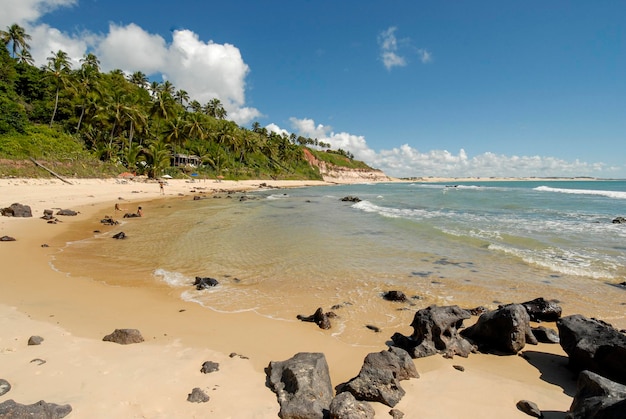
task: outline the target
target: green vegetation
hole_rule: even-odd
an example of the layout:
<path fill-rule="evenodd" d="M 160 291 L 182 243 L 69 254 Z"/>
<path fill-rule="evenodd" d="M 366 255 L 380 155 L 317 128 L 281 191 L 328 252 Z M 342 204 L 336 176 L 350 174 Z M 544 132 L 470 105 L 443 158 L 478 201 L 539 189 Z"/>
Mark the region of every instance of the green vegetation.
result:
<path fill-rule="evenodd" d="M 313 139 L 270 132 L 255 122 L 250 130 L 226 119 L 227 113 L 218 98 L 203 104 L 190 98 L 187 92 L 177 89 L 169 82 L 150 82 L 145 74 L 138 72 L 126 76 L 120 69 L 103 74 L 97 57 L 90 53 L 81 59 L 79 68 L 73 68 L 69 56 L 62 50 L 52 53 L 44 67 L 35 68 L 29 49 L 30 36 L 18 25 L 13 25 L 0 32 L 0 40 L 6 48 L 0 48 L 0 176 L 48 176 L 28 160 L 32 157 L 61 175 L 80 177 L 114 176 L 124 171 L 156 178 L 165 174 L 180 178 L 195 173 L 203 177 L 223 176 L 228 179 L 321 179 L 319 171 L 305 156 L 306 149 L 319 160 L 335 165 L 353 168 L 368 168 L 366 164 L 354 160 L 353 155 L 343 150 L 329 150 L 330 145 Z M 193 165 L 172 166 L 174 156 L 191 157 Z"/>

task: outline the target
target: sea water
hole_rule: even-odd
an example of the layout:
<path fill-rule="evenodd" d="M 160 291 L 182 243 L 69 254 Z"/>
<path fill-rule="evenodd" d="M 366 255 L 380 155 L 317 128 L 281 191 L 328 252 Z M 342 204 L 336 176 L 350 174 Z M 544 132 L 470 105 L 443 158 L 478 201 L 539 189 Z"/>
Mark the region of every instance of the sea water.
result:
<path fill-rule="evenodd" d="M 566 314 L 580 313 L 590 317 L 599 317 L 621 328 L 626 327 L 626 288 L 619 285 L 626 280 L 626 224 L 613 224 L 612 219 L 626 215 L 626 181 L 536 181 L 481 181 L 446 184 L 410 182 L 260 190 L 238 194 L 204 195 L 194 201 L 191 196 L 145 203 L 143 219 L 122 220 L 123 224 L 68 245 L 54 264 L 58 269 L 121 286 L 151 286 L 167 288 L 174 296 L 222 312 L 252 311 L 279 320 L 295 321 L 297 314 L 310 315 L 318 308 L 338 314 L 330 333 L 352 344 L 362 343 L 367 324 L 389 331 L 412 332 L 408 327 L 415 311 L 433 304 L 494 308 L 500 304 L 526 301 L 538 297 L 559 300 Z M 216 278 L 220 285 L 199 291 L 192 284 L 196 276 Z M 383 300 L 385 291 L 400 290 L 409 298 L 403 304 Z M 111 240 L 111 235 L 124 230 L 127 240 Z M 343 197 L 358 197 L 344 202 Z"/>

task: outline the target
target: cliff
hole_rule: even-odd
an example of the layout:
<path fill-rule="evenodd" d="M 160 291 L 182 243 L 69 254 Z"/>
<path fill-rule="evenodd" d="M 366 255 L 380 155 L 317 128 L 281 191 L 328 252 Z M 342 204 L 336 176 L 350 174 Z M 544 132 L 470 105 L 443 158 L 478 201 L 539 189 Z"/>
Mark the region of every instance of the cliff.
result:
<path fill-rule="evenodd" d="M 318 168 L 322 176 L 324 181 L 336 183 L 358 183 L 381 182 L 386 182 L 394 180 L 380 170 L 368 168 L 354 168 L 339 166 L 318 159 L 306 149 L 304 151 L 305 157 L 311 166 Z"/>

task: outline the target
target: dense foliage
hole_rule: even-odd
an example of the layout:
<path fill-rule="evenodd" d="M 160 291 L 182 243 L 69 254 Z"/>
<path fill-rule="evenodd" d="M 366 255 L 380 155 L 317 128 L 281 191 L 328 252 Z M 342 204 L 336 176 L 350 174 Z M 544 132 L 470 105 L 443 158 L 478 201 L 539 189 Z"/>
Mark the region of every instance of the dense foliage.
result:
<path fill-rule="evenodd" d="M 0 33 L 5 48 L 0 48 L 0 175 L 10 174 L 5 166 L 8 160 L 35 158 L 60 166 L 61 173 L 73 175 L 93 175 L 91 171 L 100 168 L 104 174 L 127 171 L 152 177 L 168 174 L 178 176 L 193 172 L 206 177 L 223 176 L 227 178 L 320 178 L 319 171 L 304 158 L 303 149 L 310 146 L 318 159 L 344 166 L 367 166 L 359 162 L 355 163 L 351 154 L 342 150 L 322 152 L 314 150 L 331 146 L 313 139 L 270 132 L 255 122 L 249 130 L 226 119 L 227 113 L 218 98 L 203 104 L 190 98 L 186 91 L 177 89 L 169 82 L 152 82 L 140 71 L 127 76 L 119 69 L 103 74 L 97 57 L 90 53 L 82 57 L 79 68 L 72 68 L 68 54 L 61 50 L 52 53 L 44 67 L 34 67 L 28 44 L 30 37 L 19 25 L 13 25 Z M 172 167 L 174 155 L 195 156 L 194 165 Z"/>

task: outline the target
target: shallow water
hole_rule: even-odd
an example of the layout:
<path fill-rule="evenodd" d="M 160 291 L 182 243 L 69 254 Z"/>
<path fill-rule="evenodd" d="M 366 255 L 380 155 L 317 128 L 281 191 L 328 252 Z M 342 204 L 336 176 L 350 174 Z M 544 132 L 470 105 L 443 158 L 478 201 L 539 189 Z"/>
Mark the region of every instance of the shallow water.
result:
<path fill-rule="evenodd" d="M 86 276 L 115 285 L 164 287 L 180 298 L 201 304 L 209 309 L 227 312 L 252 310 L 264 316 L 293 321 L 298 314 L 310 315 L 319 307 L 337 313 L 330 333 L 351 344 L 368 344 L 373 332 L 364 326 L 378 326 L 388 339 L 395 331 L 410 333 L 409 325 L 416 310 L 432 304 L 444 305 L 455 304 L 467 308 L 483 305 L 494 309 L 500 303 L 523 302 L 540 296 L 561 301 L 565 315 L 577 313 L 601 318 L 620 328 L 626 327 L 626 289 L 616 286 L 626 278 L 626 226 L 610 223 L 615 216 L 626 215 L 626 182 L 490 182 L 453 185 L 399 183 L 257 191 L 244 194 L 250 199 L 240 200 L 241 194 L 196 200 L 186 197 L 144 204 L 145 218 L 124 220 L 120 226 L 99 228 L 103 232 L 69 244 L 54 262 L 56 268 L 75 276 Z M 198 291 L 191 285 L 196 276 L 216 278 L 221 284 L 209 290 Z M 384 301 L 382 292 L 399 289 L 410 298 L 405 304 Z M 359 203 L 344 202 L 339 199 L 349 195 L 361 198 Z M 111 235 L 124 230 L 127 240 L 112 240 Z"/>

